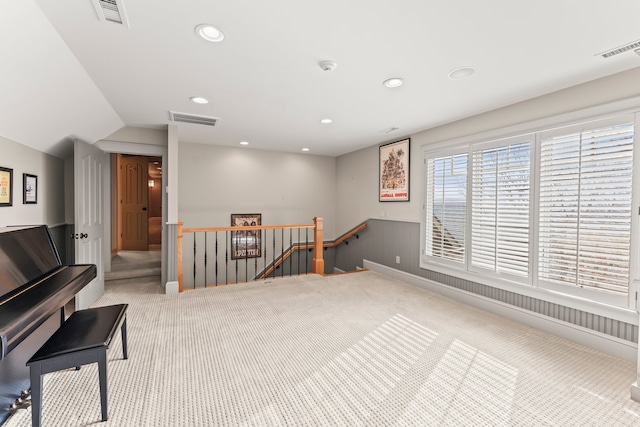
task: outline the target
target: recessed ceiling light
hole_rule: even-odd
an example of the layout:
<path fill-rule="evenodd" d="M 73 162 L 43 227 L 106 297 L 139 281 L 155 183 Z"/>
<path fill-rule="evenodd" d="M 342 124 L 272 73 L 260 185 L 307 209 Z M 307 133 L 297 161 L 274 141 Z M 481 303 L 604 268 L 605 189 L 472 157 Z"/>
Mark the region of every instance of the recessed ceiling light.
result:
<path fill-rule="evenodd" d="M 332 123 L 332 119 L 323 119 L 319 121 L 323 124 L 328 124 Z"/>
<path fill-rule="evenodd" d="M 198 104 L 206 104 L 209 102 L 206 98 L 200 97 L 195 96 L 190 98 L 191 101 Z"/>
<path fill-rule="evenodd" d="M 224 33 L 215 27 L 209 24 L 199 24 L 195 29 L 197 35 L 204 39 L 208 41 L 215 42 L 220 42 L 225 38 Z"/>
<path fill-rule="evenodd" d="M 398 77 L 393 77 L 395 78 L 390 78 L 384 81 L 383 83 L 386 87 L 393 88 L 401 86 L 403 83 L 403 79 Z"/>
<path fill-rule="evenodd" d="M 245 141 L 241 141 L 240 144 L 241 145 L 245 145 L 243 146 L 249 145 L 249 142 Z"/>
<path fill-rule="evenodd" d="M 310 149 L 308 148 L 302 148 L 301 151 L 306 152 L 310 151 Z"/>
<path fill-rule="evenodd" d="M 475 73 L 475 69 L 472 67 L 463 67 L 455 69 L 449 73 L 448 77 L 451 79 L 461 79 L 469 77 Z"/>

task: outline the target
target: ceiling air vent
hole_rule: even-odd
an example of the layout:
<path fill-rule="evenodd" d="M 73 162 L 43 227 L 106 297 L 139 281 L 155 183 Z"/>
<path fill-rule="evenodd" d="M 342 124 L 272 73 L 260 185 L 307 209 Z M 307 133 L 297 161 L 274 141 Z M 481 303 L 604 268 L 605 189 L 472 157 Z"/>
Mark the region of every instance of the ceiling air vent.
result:
<path fill-rule="evenodd" d="M 123 0 L 92 0 L 92 2 L 100 20 L 104 20 L 125 25 L 129 27 L 128 21 L 126 17 Z"/>
<path fill-rule="evenodd" d="M 636 50 L 640 48 L 640 40 L 633 42 L 623 46 L 618 47 L 608 51 L 600 53 L 599 56 L 600 54 L 603 58 L 607 58 L 632 50 Z"/>
<path fill-rule="evenodd" d="M 182 113 L 170 111 L 169 110 L 170 120 L 177 122 L 195 124 L 209 126 L 215 126 L 220 119 L 215 117 L 203 116 L 185 113 Z"/>

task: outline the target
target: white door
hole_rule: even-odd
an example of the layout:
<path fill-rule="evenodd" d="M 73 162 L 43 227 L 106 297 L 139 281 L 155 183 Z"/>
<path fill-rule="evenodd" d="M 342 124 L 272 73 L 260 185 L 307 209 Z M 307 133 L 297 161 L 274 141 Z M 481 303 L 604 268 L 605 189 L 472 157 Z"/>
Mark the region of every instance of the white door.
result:
<path fill-rule="evenodd" d="M 74 196 L 75 218 L 75 264 L 95 264 L 97 268 L 97 277 L 87 285 L 76 295 L 75 304 L 76 310 L 90 307 L 104 292 L 103 242 L 104 236 L 104 194 L 103 177 L 105 154 L 100 150 L 76 139 L 74 147 Z"/>

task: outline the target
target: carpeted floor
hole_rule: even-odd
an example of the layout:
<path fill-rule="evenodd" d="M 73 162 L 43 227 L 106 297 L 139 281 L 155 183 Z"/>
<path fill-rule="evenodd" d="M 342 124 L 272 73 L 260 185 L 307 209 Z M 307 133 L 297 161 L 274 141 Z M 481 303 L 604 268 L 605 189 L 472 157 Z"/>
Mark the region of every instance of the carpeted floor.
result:
<path fill-rule="evenodd" d="M 629 400 L 630 386 L 636 377 L 633 364 L 385 277 L 372 271 L 324 278 L 314 275 L 185 292 L 175 296 L 161 295 L 158 283 L 118 285 L 108 289 L 97 305 L 128 302 L 129 360 L 122 360 L 119 335 L 109 351 L 109 422 L 101 423 L 96 366 L 46 375 L 44 386 L 43 426 L 107 425 L 112 426 L 426 426 L 635 426 L 640 425 L 640 404 Z M 20 410 L 5 424 L 9 427 L 30 426 L 30 411 Z"/>

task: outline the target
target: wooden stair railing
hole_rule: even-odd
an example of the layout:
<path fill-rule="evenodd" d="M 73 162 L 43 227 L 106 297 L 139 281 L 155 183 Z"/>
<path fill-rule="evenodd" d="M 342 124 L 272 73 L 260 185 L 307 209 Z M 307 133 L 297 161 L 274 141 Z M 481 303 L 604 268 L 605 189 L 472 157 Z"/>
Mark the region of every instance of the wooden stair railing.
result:
<path fill-rule="evenodd" d="M 278 225 L 240 226 L 201 228 L 184 228 L 182 220 L 178 222 L 177 237 L 177 268 L 179 287 L 179 292 L 184 291 L 183 256 L 183 237 L 185 233 L 189 233 L 232 232 L 274 230 L 313 229 L 314 241 L 313 245 L 305 244 L 305 248 L 313 247 L 312 272 L 318 274 L 324 274 L 323 243 L 323 218 L 316 217 L 313 224 Z M 290 248 L 286 252 L 288 258 L 294 251 Z M 284 250 L 279 259 L 285 259 Z"/>
<path fill-rule="evenodd" d="M 289 248 L 280 258 L 275 260 L 273 264 L 268 267 L 264 272 L 257 277 L 257 279 L 265 279 L 270 275 L 282 264 L 286 261 L 286 259 L 298 250 L 304 250 L 313 248 L 317 251 L 315 240 L 313 245 L 296 244 Z M 366 222 L 357 226 L 335 240 L 321 243 L 323 248 L 332 248 L 336 247 L 368 227 Z M 324 274 L 324 260 L 323 262 L 322 269 L 314 270 L 314 273 L 320 274 Z M 322 273 L 317 273 L 317 271 L 322 271 Z"/>
<path fill-rule="evenodd" d="M 211 232 L 230 232 L 295 229 L 314 229 L 314 239 L 313 243 L 305 243 L 297 242 L 291 245 L 286 249 L 282 248 L 279 256 L 274 258 L 271 264 L 265 267 L 263 271 L 255 276 L 253 280 L 262 280 L 268 277 L 297 251 L 313 249 L 312 268 L 312 273 L 324 275 L 324 267 L 323 248 L 335 248 L 368 227 L 366 222 L 362 223 L 333 241 L 323 242 L 322 238 L 323 232 L 323 218 L 316 217 L 313 224 L 278 225 L 270 226 L 217 227 L 209 228 L 183 228 L 182 220 L 178 224 L 177 248 L 179 292 L 184 291 L 183 268 L 182 264 L 183 258 L 183 252 L 182 242 L 184 233 Z"/>

